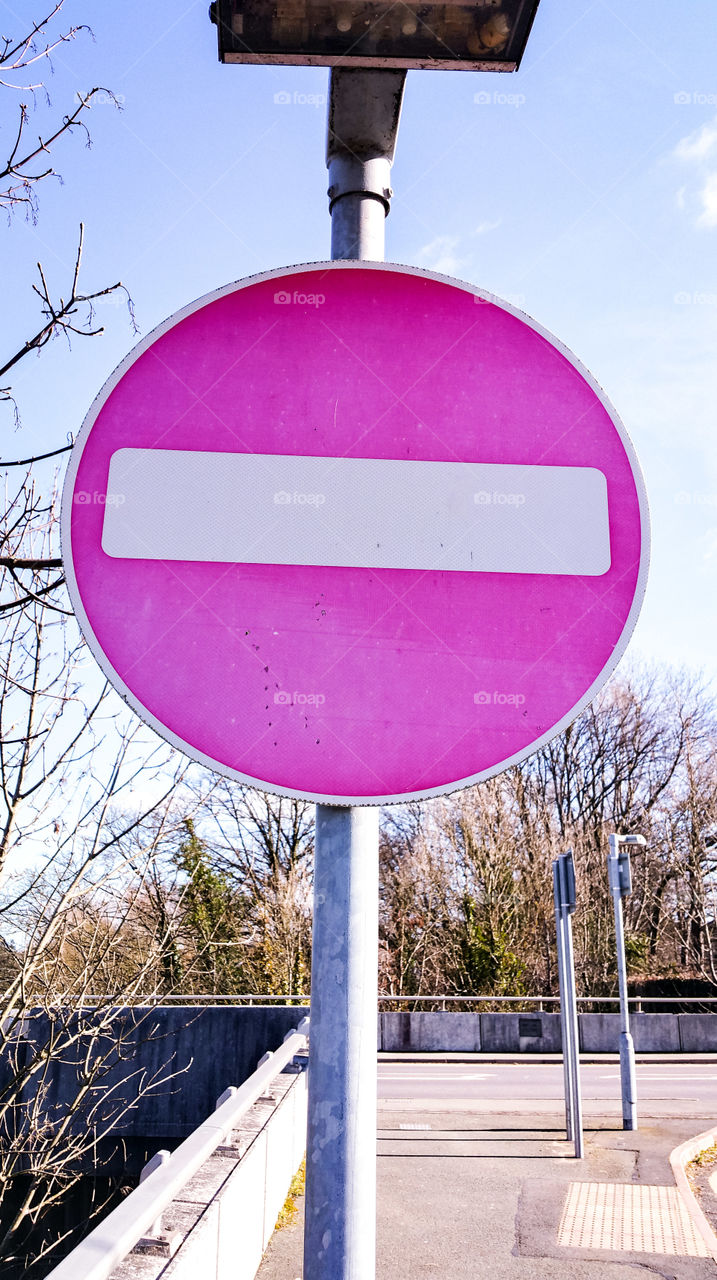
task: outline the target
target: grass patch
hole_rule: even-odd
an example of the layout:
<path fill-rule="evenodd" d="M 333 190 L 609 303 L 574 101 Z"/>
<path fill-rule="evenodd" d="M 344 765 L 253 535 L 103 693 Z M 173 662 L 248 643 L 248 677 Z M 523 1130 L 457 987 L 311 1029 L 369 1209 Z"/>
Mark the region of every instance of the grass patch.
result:
<path fill-rule="evenodd" d="M 717 1141 L 707 1148 L 706 1148 L 695 1157 L 690 1163 L 694 1166 L 701 1168 L 709 1165 L 717 1160 Z"/>
<path fill-rule="evenodd" d="M 706 1186 L 706 1180 L 710 1172 L 717 1164 L 717 1142 L 701 1151 L 687 1166 L 685 1171 L 688 1181 L 693 1191 L 701 1198 L 704 1191 L 703 1182 Z"/>
<path fill-rule="evenodd" d="M 294 1224 L 298 1214 L 297 1198 L 305 1193 L 305 1160 L 303 1160 L 297 1172 L 292 1179 L 285 1203 L 279 1213 L 275 1226 L 275 1230 L 280 1230 Z"/>

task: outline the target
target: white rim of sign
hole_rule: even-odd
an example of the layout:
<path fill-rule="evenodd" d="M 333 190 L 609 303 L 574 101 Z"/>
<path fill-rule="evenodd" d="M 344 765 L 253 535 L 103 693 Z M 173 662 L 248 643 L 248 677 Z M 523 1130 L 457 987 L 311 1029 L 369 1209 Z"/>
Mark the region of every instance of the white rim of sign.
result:
<path fill-rule="evenodd" d="M 228 284 L 197 299 L 163 321 L 135 346 L 105 382 L 86 415 L 71 454 L 63 488 L 60 526 L 63 561 L 70 599 L 83 634 L 94 657 L 109 682 L 142 721 L 189 758 L 226 777 L 269 793 L 328 805 L 349 806 L 374 806 L 428 799 L 460 790 L 496 775 L 529 757 L 566 729 L 591 702 L 619 664 L 635 628 L 645 594 L 650 556 L 650 523 L 646 487 L 636 452 L 624 424 L 596 379 L 569 348 L 526 313 L 487 290 L 431 270 L 389 262 L 338 260 L 300 264 L 260 273 Z M 609 658 L 583 696 L 548 731 L 525 748 L 483 771 L 439 786 L 404 793 L 375 796 L 346 796 L 304 791 L 245 774 L 208 756 L 166 727 L 134 695 L 106 657 L 83 606 L 72 559 L 71 522 L 75 481 L 85 445 L 100 411 L 126 372 L 161 336 L 195 312 L 231 293 L 274 279 L 286 279 L 313 271 L 338 270 L 384 271 L 412 275 L 446 284 L 497 306 L 530 327 L 563 356 L 590 386 L 612 421 L 628 456 L 636 487 L 641 521 L 641 559 L 632 605 L 617 643 Z"/>

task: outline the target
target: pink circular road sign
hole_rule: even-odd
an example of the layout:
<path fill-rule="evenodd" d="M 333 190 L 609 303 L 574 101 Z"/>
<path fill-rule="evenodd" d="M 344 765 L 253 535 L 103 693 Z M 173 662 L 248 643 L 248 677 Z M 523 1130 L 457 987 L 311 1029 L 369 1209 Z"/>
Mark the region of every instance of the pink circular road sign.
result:
<path fill-rule="evenodd" d="M 649 543 L 645 488 L 629 437 L 595 381 L 566 349 L 525 315 L 475 288 L 426 271 L 386 264 L 335 262 L 298 267 L 240 281 L 194 303 L 161 325 L 125 359 L 93 404 L 72 454 L 63 497 L 63 545 L 70 595 L 86 639 L 113 685 L 144 720 L 183 752 L 228 775 L 266 790 L 338 804 L 388 802 L 435 795 L 483 779 L 522 759 L 570 723 L 604 683 L 626 647 L 644 594 Z"/>

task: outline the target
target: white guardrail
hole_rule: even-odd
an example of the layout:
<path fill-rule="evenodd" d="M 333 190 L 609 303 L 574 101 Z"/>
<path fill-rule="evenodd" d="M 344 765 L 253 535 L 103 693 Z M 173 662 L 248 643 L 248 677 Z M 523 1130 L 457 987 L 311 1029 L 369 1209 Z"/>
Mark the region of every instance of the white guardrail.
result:
<path fill-rule="evenodd" d="M 304 1018 L 295 1029 L 287 1033 L 282 1045 L 276 1052 L 267 1054 L 251 1077 L 242 1085 L 222 1095 L 214 1112 L 160 1164 L 60 1263 L 47 1275 L 46 1280 L 108 1280 L 114 1268 L 123 1261 L 141 1239 L 150 1233 L 162 1214 L 206 1161 L 231 1133 L 276 1077 L 306 1045 L 309 1031 L 309 1018 Z"/>

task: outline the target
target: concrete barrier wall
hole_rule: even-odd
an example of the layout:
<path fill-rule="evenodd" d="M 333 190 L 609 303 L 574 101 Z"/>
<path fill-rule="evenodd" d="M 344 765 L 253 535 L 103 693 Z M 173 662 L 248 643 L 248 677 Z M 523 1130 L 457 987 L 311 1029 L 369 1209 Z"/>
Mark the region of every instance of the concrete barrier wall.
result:
<path fill-rule="evenodd" d="M 680 1048 L 682 1052 L 717 1052 L 717 1014 L 696 1014 L 682 1014 L 676 1015 L 679 1027 Z"/>
<path fill-rule="evenodd" d="M 481 1028 L 480 1015 L 472 1013 L 410 1012 L 387 1012 L 379 1015 L 378 1049 L 395 1052 L 408 1051 L 413 1052 L 458 1051 L 477 1052 L 481 1050 Z"/>
<path fill-rule="evenodd" d="M 535 1052 L 558 1053 L 561 1047 L 560 1014 L 551 1013 L 539 1014 L 438 1012 L 387 1012 L 379 1015 L 379 1049 L 390 1052 L 471 1052 L 526 1053 Z"/>
<path fill-rule="evenodd" d="M 556 1013 L 519 1014 L 515 1013 L 456 1013 L 440 1012 L 387 1012 L 379 1015 L 378 1049 L 389 1052 L 561 1053 L 560 1015 Z M 642 1053 L 717 1052 L 717 1014 L 652 1014 L 636 1013 L 631 1015 L 630 1024 L 636 1051 Z M 620 1023 L 618 1014 L 580 1013 L 578 1019 L 581 1051 L 587 1053 L 614 1053 L 618 1051 Z"/>
<path fill-rule="evenodd" d="M 118 1009 L 109 1028 L 93 1042 L 91 1059 L 105 1058 L 93 1086 L 94 1124 L 111 1123 L 115 1138 L 157 1138 L 169 1148 L 188 1135 L 214 1109 L 217 1097 L 230 1085 L 240 1085 L 252 1074 L 265 1051 L 278 1049 L 286 1034 L 309 1010 L 297 1006 L 209 1007 L 183 1006 L 160 1006 Z M 26 1106 L 41 1088 L 47 1113 L 60 1112 L 76 1097 L 92 1034 L 92 1014 L 86 1013 L 87 1028 L 72 1048 L 66 1049 L 41 1081 L 31 1079 L 22 1096 Z M 57 1021 L 43 1012 L 26 1019 L 23 1042 L 0 1060 L 0 1088 L 14 1075 L 16 1053 L 27 1066 L 57 1032 Z M 71 1027 L 75 1013 L 64 1016 Z M 86 1123 L 84 1116 L 78 1116 L 78 1126 Z M 136 1098 L 141 1086 L 149 1091 Z"/>
<path fill-rule="evenodd" d="M 630 1016 L 630 1028 L 636 1052 L 645 1053 L 679 1053 L 682 1048 L 680 1039 L 679 1016 L 670 1014 L 653 1014 L 635 1013 Z M 619 1014 L 595 1014 L 579 1014 L 580 1050 L 587 1053 L 616 1053 L 619 1046 L 620 1022 Z"/>

